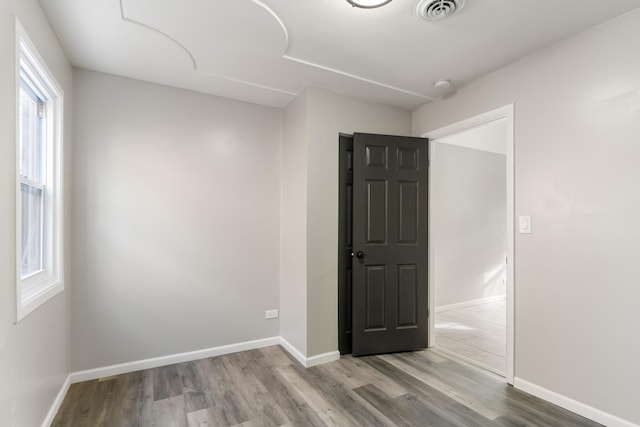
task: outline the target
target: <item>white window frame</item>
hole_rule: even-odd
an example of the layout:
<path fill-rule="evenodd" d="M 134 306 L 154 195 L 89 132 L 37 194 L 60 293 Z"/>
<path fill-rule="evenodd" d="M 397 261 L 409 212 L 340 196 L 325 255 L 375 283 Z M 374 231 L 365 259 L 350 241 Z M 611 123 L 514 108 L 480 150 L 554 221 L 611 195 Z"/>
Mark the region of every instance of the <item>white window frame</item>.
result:
<path fill-rule="evenodd" d="M 16 219 L 15 251 L 16 255 L 16 322 L 21 320 L 40 306 L 64 290 L 63 265 L 63 186 L 62 181 L 63 125 L 63 91 L 18 20 L 15 19 L 15 91 L 16 191 L 15 195 Z M 22 277 L 22 203 L 21 182 L 28 182 L 20 174 L 21 163 L 20 154 L 20 99 L 21 77 L 23 73 L 28 77 L 30 85 L 35 86 L 35 92 L 44 103 L 43 119 L 45 120 L 42 162 L 45 166 L 41 182 L 44 191 L 42 253 L 42 269 L 34 273 Z"/>

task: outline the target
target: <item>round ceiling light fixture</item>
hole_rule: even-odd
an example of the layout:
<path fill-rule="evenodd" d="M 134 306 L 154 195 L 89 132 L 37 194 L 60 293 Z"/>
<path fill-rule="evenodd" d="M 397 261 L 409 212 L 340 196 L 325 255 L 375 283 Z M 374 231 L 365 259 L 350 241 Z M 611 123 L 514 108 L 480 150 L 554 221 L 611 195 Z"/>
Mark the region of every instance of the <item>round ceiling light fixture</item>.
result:
<path fill-rule="evenodd" d="M 419 0 L 416 10 L 419 16 L 426 20 L 433 21 L 438 21 L 450 17 L 463 8 L 465 0 Z"/>
<path fill-rule="evenodd" d="M 354 7 L 369 9 L 377 8 L 385 5 L 391 2 L 393 0 L 348 0 L 346 1 Z"/>

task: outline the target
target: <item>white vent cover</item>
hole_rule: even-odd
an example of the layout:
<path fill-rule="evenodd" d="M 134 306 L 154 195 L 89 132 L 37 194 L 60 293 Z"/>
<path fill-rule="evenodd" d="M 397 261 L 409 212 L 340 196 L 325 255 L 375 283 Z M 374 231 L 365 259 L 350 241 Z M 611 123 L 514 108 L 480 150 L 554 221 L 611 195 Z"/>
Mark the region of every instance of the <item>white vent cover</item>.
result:
<path fill-rule="evenodd" d="M 417 11 L 418 15 L 427 20 L 432 21 L 442 20 L 451 16 L 464 7 L 464 0 L 420 0 L 417 7 Z"/>

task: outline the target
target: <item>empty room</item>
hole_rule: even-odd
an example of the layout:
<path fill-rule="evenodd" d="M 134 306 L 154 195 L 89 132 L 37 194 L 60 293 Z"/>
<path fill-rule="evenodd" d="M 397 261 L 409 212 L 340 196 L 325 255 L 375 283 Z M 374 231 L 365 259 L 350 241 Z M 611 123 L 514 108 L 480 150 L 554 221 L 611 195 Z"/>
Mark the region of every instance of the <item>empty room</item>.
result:
<path fill-rule="evenodd" d="M 640 208 L 640 0 L 67 0 L 0 0 L 0 319 L 0 427 L 61 426 L 640 426 L 640 339 L 640 230 L 634 219 Z"/>

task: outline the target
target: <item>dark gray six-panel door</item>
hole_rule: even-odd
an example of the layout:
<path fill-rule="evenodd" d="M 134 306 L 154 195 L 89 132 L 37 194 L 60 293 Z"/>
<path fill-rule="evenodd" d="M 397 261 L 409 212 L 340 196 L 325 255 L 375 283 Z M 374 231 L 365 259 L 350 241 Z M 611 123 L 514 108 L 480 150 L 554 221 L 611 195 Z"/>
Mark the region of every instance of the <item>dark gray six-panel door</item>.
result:
<path fill-rule="evenodd" d="M 427 347 L 428 280 L 427 225 L 428 145 L 426 139 L 355 133 L 353 141 L 353 206 L 352 243 L 354 255 L 352 266 L 353 281 L 352 288 L 352 354 L 361 355 L 415 350 Z"/>

